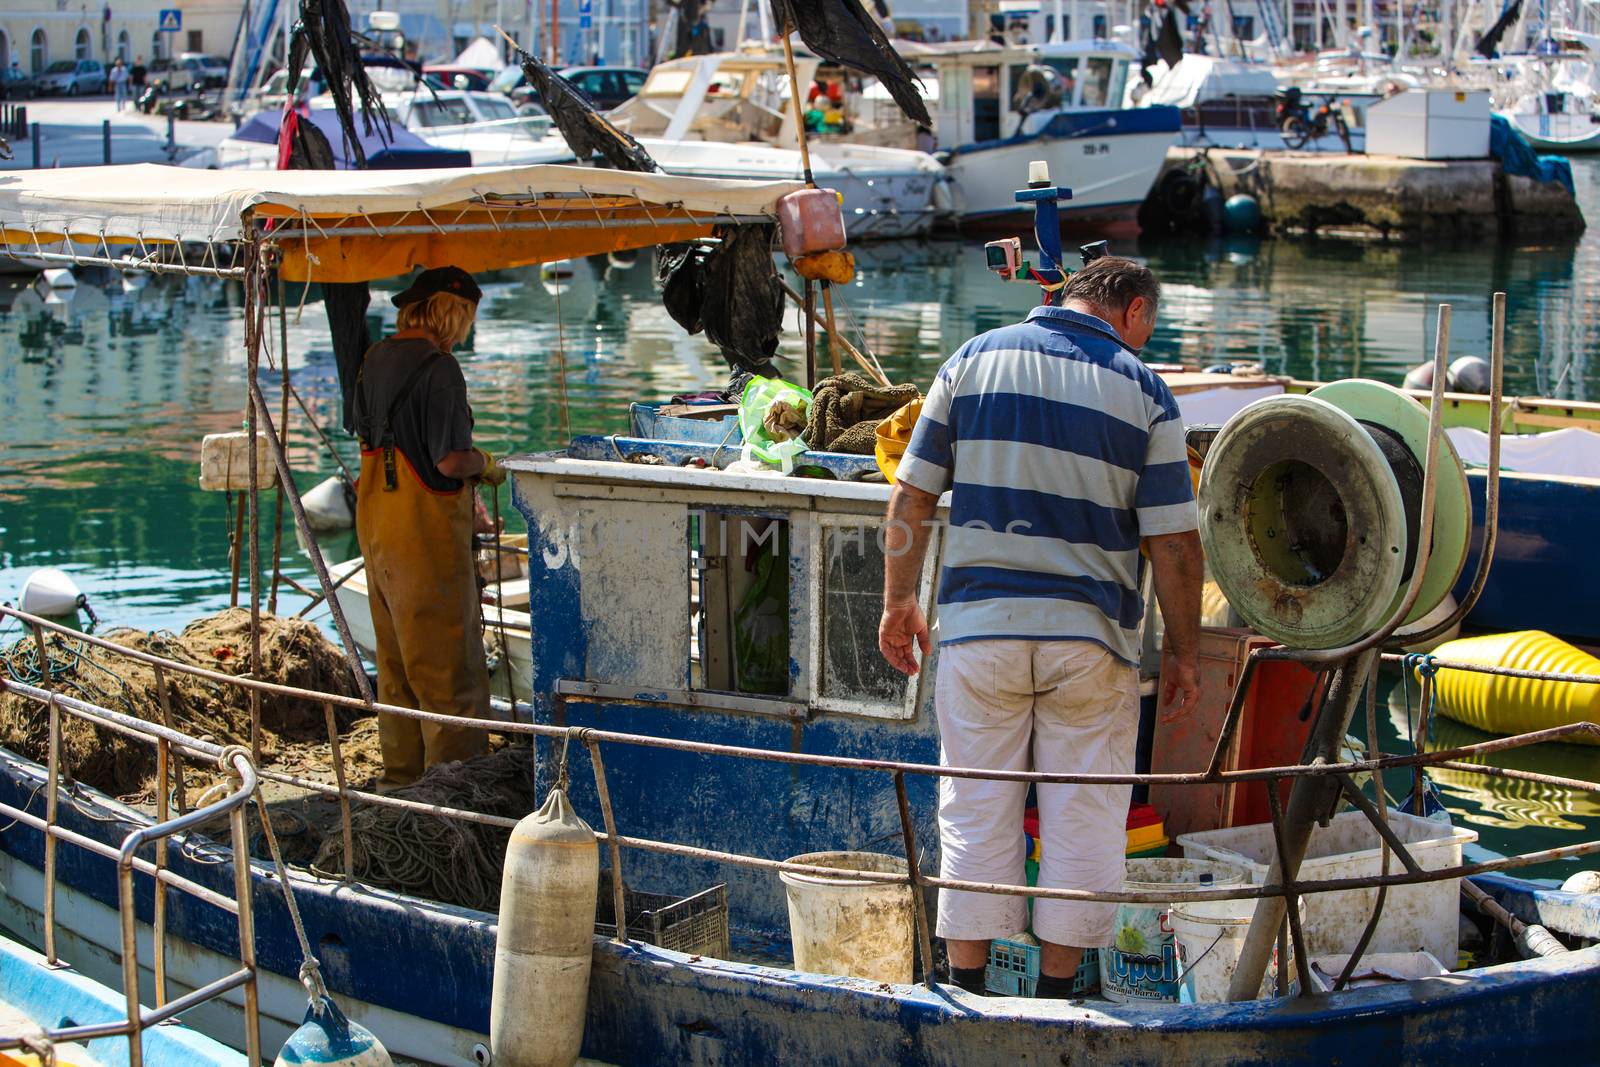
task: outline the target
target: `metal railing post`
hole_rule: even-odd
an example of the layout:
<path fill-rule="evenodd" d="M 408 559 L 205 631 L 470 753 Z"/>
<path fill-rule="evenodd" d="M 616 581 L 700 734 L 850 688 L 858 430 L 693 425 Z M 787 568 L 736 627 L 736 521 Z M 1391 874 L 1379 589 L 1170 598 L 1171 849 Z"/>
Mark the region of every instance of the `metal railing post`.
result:
<path fill-rule="evenodd" d="M 935 963 L 932 949 L 931 930 L 928 920 L 924 884 L 922 878 L 916 839 L 903 772 L 896 771 L 893 775 L 897 804 L 913 899 L 914 922 L 916 927 L 918 948 L 922 957 L 924 972 L 923 982 L 931 989 L 936 985 Z"/>
<path fill-rule="evenodd" d="M 250 878 L 250 862 L 245 814 L 246 805 L 241 804 L 230 811 L 230 825 L 235 874 L 235 893 L 241 964 L 251 975 L 244 985 L 245 1038 L 247 1062 L 252 1065 L 261 1063 L 261 1048 L 255 940 Z M 231 774 L 239 774 L 232 758 L 226 765 Z"/>
<path fill-rule="evenodd" d="M 613 903 L 615 914 L 615 943 L 626 944 L 628 940 L 626 932 L 625 887 L 621 865 L 620 848 L 613 811 L 598 742 L 585 735 L 582 739 L 590 754 L 598 796 L 601 806 L 611 864 Z"/>
<path fill-rule="evenodd" d="M 48 752 L 46 818 L 47 829 L 43 843 L 45 892 L 44 909 L 44 938 L 47 963 L 53 967 L 58 963 L 56 936 L 57 841 L 54 832 L 57 823 L 58 807 L 60 748 L 60 711 L 55 693 L 51 693 L 48 700 Z"/>

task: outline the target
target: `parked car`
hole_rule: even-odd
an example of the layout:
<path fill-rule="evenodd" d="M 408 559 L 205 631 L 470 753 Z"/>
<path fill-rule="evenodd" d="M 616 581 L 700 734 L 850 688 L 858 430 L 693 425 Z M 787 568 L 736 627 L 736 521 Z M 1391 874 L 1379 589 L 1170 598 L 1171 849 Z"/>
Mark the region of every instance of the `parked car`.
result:
<path fill-rule="evenodd" d="M 217 56 L 194 52 L 183 52 L 178 57 L 178 61 L 185 65 L 192 73 L 194 82 L 198 88 L 221 88 L 227 85 L 229 74 L 229 67 L 226 60 Z"/>
<path fill-rule="evenodd" d="M 647 78 L 646 70 L 631 68 L 599 67 L 570 67 L 559 72 L 592 98 L 601 110 L 613 108 L 637 94 Z M 489 91 L 504 93 L 520 106 L 526 103 L 541 103 L 538 93 L 528 84 L 520 66 L 507 66 L 489 82 Z"/>
<path fill-rule="evenodd" d="M 197 64 L 187 64 L 180 59 L 157 57 L 150 62 L 147 77 L 147 85 L 158 87 L 159 91 L 171 94 L 190 92 L 200 87 L 195 71 Z"/>
<path fill-rule="evenodd" d="M 491 81 L 489 74 L 477 68 L 455 65 L 436 64 L 423 66 L 424 77 L 439 89 L 458 89 L 472 91 L 484 91 L 488 89 Z"/>
<path fill-rule="evenodd" d="M 637 94 L 646 81 L 647 72 L 641 69 L 610 67 L 570 67 L 560 71 L 561 75 L 588 95 L 601 110 L 608 110 L 618 106 Z"/>
<path fill-rule="evenodd" d="M 14 101 L 31 99 L 35 94 L 34 79 L 19 67 L 12 67 L 0 71 L 0 99 Z"/>
<path fill-rule="evenodd" d="M 104 93 L 106 88 L 106 72 L 101 62 L 90 59 L 77 60 L 60 60 L 53 63 L 35 79 L 35 91 L 41 94 L 53 94 L 72 95 Z"/>

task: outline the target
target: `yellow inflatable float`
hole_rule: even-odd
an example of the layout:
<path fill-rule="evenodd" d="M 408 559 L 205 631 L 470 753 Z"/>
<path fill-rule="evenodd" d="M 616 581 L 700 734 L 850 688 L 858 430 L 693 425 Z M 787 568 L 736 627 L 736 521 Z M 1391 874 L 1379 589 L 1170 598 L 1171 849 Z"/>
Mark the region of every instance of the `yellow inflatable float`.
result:
<path fill-rule="evenodd" d="M 1478 729 L 1501 734 L 1520 734 L 1584 721 L 1600 723 L 1600 684 L 1527 679 L 1440 668 L 1434 683 L 1438 710 L 1444 715 Z M 1600 659 L 1542 631 L 1523 631 L 1458 639 L 1439 646 L 1434 652 L 1436 659 L 1537 671 L 1600 677 Z M 1600 737 L 1583 736 L 1566 739 L 1580 743 L 1600 744 Z M 1425 661 L 1415 669 L 1426 670 Z"/>

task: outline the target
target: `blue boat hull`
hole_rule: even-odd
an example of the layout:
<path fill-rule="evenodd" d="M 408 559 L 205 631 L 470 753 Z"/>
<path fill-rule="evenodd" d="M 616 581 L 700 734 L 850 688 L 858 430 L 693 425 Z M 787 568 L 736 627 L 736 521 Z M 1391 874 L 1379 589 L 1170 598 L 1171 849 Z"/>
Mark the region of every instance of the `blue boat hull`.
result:
<path fill-rule="evenodd" d="M 1600 641 L 1600 612 L 1595 611 L 1600 592 L 1593 565 L 1596 532 L 1600 530 L 1600 481 L 1509 474 L 1502 476 L 1498 536 L 1494 560 L 1484 592 L 1467 621 L 1471 628 L 1488 631 L 1539 629 L 1582 641 Z M 1487 478 L 1480 470 L 1468 476 L 1474 511 L 1474 532 L 1469 556 L 1455 591 L 1458 600 L 1465 595 L 1482 550 Z"/>
<path fill-rule="evenodd" d="M 1455 976 L 1380 990 L 1360 990 L 1332 1000 L 1290 1000 L 1184 1008 L 989 999 L 689 957 L 648 946 L 619 946 L 597 939 L 584 1055 L 620 1065 L 665 1063 L 870 1065 L 1010 1063 L 1225 1064 L 1320 1064 L 1351 1061 L 1494 1065 L 1510 1056 L 1560 1056 L 1573 1063 L 1593 1062 L 1590 1014 L 1600 999 L 1600 947 L 1478 972 L 1469 982 Z M 295 893 L 330 986 L 347 1006 L 374 1005 L 476 1035 L 487 1032 L 495 929 L 495 917 L 297 876 Z M 1483 878 L 1481 883 L 1525 919 L 1539 918 L 1584 937 L 1600 936 L 1596 898 L 1544 890 L 1511 878 Z M 294 975 L 300 959 L 277 884 L 258 866 L 253 893 L 261 966 L 280 975 Z M 229 955 L 237 949 L 231 918 L 182 894 L 170 894 L 170 935 L 200 950 Z M 107 842 L 118 841 L 130 825 L 127 809 L 84 788 L 60 813 L 66 827 Z M 61 850 L 62 886 L 115 907 L 113 864 L 78 849 Z M 230 867 L 221 847 L 197 836 L 173 853 L 177 872 L 227 893 Z M 0 765 L 0 799 L 42 813 L 42 768 L 13 758 Z M 36 870 L 43 865 L 40 834 L 15 825 L 0 835 L 0 851 Z M 393 1046 L 390 1051 L 426 1062 L 471 1063 L 470 1059 Z M 150 882 L 139 878 L 140 920 L 149 922 Z"/>

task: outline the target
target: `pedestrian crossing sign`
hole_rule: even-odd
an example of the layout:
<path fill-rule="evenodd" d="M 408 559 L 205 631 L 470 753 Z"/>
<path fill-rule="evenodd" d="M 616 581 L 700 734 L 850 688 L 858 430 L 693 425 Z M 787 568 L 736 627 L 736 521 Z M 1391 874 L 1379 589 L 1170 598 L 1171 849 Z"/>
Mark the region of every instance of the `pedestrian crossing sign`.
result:
<path fill-rule="evenodd" d="M 180 9 L 160 9 L 158 16 L 158 31 L 175 33 L 181 31 L 182 21 L 182 14 Z"/>

